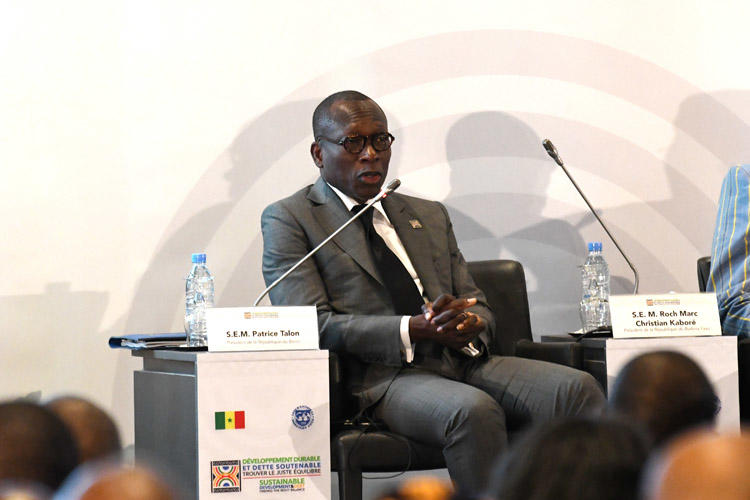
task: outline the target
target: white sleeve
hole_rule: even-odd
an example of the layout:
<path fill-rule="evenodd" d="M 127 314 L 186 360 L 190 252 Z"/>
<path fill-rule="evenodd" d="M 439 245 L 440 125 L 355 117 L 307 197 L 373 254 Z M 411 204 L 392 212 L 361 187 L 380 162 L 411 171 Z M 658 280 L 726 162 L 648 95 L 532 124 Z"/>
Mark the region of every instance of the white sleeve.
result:
<path fill-rule="evenodd" d="M 403 316 L 401 320 L 400 326 L 400 330 L 402 345 L 403 346 L 404 358 L 407 363 L 412 363 L 414 356 L 414 352 L 413 345 L 410 340 L 409 329 L 409 324 L 410 316 Z"/>

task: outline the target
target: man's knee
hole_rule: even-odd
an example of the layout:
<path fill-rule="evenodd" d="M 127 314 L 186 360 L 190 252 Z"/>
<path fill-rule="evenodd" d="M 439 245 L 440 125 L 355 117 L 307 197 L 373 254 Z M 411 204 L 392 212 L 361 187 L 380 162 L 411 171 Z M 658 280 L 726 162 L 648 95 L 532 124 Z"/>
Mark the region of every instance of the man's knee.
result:
<path fill-rule="evenodd" d="M 565 385 L 566 390 L 562 391 L 566 399 L 561 406 L 564 410 L 564 414 L 568 415 L 591 414 L 598 414 L 602 412 L 606 404 L 606 398 L 599 383 L 589 373 L 575 369 L 571 375 L 566 378 Z"/>
<path fill-rule="evenodd" d="M 461 403 L 455 408 L 451 419 L 446 430 L 446 435 L 459 429 L 474 429 L 488 431 L 494 430 L 505 431 L 505 413 L 497 401 L 488 394 L 483 391 L 477 389 L 472 391 L 461 399 Z"/>

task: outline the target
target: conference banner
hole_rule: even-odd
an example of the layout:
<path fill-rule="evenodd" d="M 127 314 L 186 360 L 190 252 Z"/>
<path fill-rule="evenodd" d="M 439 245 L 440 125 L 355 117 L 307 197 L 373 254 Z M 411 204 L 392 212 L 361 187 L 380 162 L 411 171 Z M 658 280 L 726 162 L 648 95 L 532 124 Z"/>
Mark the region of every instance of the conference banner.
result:
<path fill-rule="evenodd" d="M 328 351 L 309 351 L 248 352 L 236 353 L 211 353 L 197 358 L 198 466 L 198 490 L 200 499 L 284 498 L 291 495 L 296 499 L 329 499 L 331 495 L 328 363 Z"/>

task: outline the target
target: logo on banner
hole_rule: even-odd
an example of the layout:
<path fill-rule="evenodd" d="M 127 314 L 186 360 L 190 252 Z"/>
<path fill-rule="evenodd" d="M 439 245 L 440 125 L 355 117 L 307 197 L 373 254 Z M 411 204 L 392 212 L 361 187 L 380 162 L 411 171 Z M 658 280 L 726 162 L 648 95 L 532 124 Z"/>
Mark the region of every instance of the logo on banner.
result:
<path fill-rule="evenodd" d="M 236 429 L 245 429 L 245 411 L 225 411 L 223 412 L 215 412 L 215 430 Z"/>
<path fill-rule="evenodd" d="M 313 424 L 314 420 L 314 414 L 313 410 L 309 406 L 302 405 L 295 408 L 292 413 L 292 422 L 297 428 L 302 429 L 307 429 Z"/>
<path fill-rule="evenodd" d="M 211 493 L 241 492 L 241 487 L 240 460 L 223 460 L 221 461 L 211 461 Z"/>

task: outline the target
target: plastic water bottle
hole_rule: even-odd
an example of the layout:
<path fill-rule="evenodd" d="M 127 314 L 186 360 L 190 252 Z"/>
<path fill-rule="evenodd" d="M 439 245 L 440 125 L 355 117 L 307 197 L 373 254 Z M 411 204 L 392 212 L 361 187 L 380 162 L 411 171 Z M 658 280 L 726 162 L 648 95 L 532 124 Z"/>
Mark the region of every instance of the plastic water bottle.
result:
<path fill-rule="evenodd" d="M 192 258 L 192 268 L 186 279 L 186 289 L 185 330 L 187 335 L 188 345 L 192 347 L 205 346 L 207 342 L 205 311 L 207 307 L 214 307 L 214 280 L 206 265 L 206 253 L 193 253 Z"/>
<path fill-rule="evenodd" d="M 602 255 L 602 242 L 589 242 L 588 247 L 589 253 L 582 268 L 582 296 L 580 304 L 580 314 L 584 333 L 591 331 L 603 326 L 611 325 L 609 304 L 610 278 L 608 266 Z"/>

